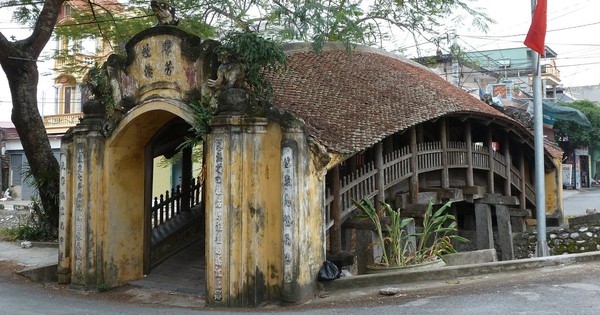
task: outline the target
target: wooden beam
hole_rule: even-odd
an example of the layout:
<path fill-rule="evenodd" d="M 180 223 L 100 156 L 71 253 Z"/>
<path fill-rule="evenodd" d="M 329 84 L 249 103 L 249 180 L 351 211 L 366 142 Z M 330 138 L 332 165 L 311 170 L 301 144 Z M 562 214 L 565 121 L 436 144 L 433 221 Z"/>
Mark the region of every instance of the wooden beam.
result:
<path fill-rule="evenodd" d="M 333 221 L 333 225 L 329 231 L 330 245 L 330 251 L 332 254 L 336 254 L 340 253 L 342 249 L 341 246 L 341 212 L 340 183 L 340 178 L 339 165 L 336 165 L 332 170 L 332 178 L 331 180 L 333 200 L 332 205 L 331 214 Z"/>
<path fill-rule="evenodd" d="M 511 196 L 506 196 L 498 194 L 494 194 L 486 193 L 483 198 L 476 200 L 475 203 L 486 204 L 495 205 L 499 205 L 514 206 L 519 205 L 519 201 L 517 197 Z"/>
<path fill-rule="evenodd" d="M 375 166 L 377 170 L 377 174 L 376 178 L 375 187 L 378 191 L 377 196 L 377 200 L 384 202 L 386 201 L 385 190 L 384 166 L 383 157 L 383 147 L 382 142 L 378 142 L 374 147 L 375 161 Z M 377 204 L 379 208 L 379 203 L 377 203 Z"/>
<path fill-rule="evenodd" d="M 191 203 L 191 180 L 193 176 L 192 148 L 188 147 L 184 147 L 182 154 L 182 185 L 181 189 L 182 193 L 181 207 L 181 211 L 185 212 L 190 211 Z"/>
<path fill-rule="evenodd" d="M 521 192 L 519 196 L 520 202 L 520 208 L 525 210 L 526 206 L 526 187 L 525 180 L 526 182 L 525 173 L 525 159 L 524 150 L 525 149 L 521 148 L 520 153 L 520 158 L 519 171 L 521 180 L 520 183 L 520 187 L 519 187 Z"/>
<path fill-rule="evenodd" d="M 450 187 L 449 180 L 449 175 L 447 151 L 447 127 L 446 118 L 442 118 L 440 126 L 440 136 L 442 152 L 442 162 L 443 168 L 441 174 L 441 185 L 444 189 Z"/>
<path fill-rule="evenodd" d="M 417 139 L 417 135 L 416 128 L 412 126 L 411 131 L 410 138 L 411 163 L 411 170 L 412 174 L 410 178 L 409 186 L 411 203 L 418 203 L 419 193 L 418 167 L 418 162 Z"/>
<path fill-rule="evenodd" d="M 471 125 L 470 121 L 466 121 L 465 126 L 465 141 L 467 149 L 467 154 L 466 159 L 467 161 L 466 186 L 474 186 L 473 167 L 473 155 L 472 148 L 473 150 L 472 141 L 472 136 Z"/>
<path fill-rule="evenodd" d="M 507 169 L 506 179 L 504 191 L 507 196 L 511 195 L 511 178 L 512 174 L 511 169 L 512 161 L 511 163 L 510 148 L 510 139 L 507 132 L 506 134 L 505 132 L 504 139 L 504 147 L 503 154 L 505 158 L 505 161 Z"/>
<path fill-rule="evenodd" d="M 443 202 L 452 201 L 460 201 L 464 200 L 463 190 L 459 188 L 453 188 L 433 187 L 429 187 L 420 189 L 421 193 L 428 192 L 435 192 L 437 195 L 437 199 Z"/>
<path fill-rule="evenodd" d="M 494 158 L 493 139 L 492 129 L 489 126 L 486 131 L 486 144 L 488 148 L 488 165 L 489 167 L 487 179 L 488 191 L 490 193 L 494 193 L 495 191 L 494 172 L 495 174 L 494 167 L 495 162 Z"/>

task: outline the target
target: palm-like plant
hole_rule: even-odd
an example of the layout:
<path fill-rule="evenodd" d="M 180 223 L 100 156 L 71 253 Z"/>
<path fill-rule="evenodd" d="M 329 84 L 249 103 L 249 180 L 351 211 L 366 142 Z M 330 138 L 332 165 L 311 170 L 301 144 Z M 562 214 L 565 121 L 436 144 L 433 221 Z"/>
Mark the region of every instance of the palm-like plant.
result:
<path fill-rule="evenodd" d="M 422 232 L 407 233 L 406 228 L 415 219 L 411 218 L 401 218 L 401 209 L 393 210 L 390 205 L 384 202 L 380 202 L 382 207 L 379 211 L 368 198 L 360 201 L 353 200 L 354 205 L 360 210 L 359 218 L 369 219 L 374 225 L 378 240 L 370 245 L 380 244 L 382 251 L 382 256 L 377 264 L 389 267 L 395 267 L 418 264 L 434 260 L 445 254 L 456 252 L 452 244 L 453 240 L 461 242 L 468 242 L 468 240 L 455 234 L 457 226 L 454 216 L 445 212 L 452 202 L 447 203 L 433 213 L 433 203 L 430 201 L 423 220 Z M 382 227 L 382 219 L 385 213 L 389 219 L 391 224 L 386 226 L 386 231 Z M 416 238 L 416 245 L 410 238 Z"/>

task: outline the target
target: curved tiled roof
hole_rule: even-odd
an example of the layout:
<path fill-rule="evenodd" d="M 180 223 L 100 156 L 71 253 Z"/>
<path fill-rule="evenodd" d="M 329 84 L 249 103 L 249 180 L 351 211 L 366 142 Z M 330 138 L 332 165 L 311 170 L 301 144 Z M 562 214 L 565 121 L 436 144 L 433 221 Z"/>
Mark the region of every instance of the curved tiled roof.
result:
<path fill-rule="evenodd" d="M 288 71 L 273 78 L 274 95 L 273 99 L 275 107 L 288 111 L 304 120 L 308 133 L 331 151 L 342 153 L 353 153 L 369 147 L 387 136 L 432 119 L 447 115 L 467 115 L 491 118 L 498 122 L 511 125 L 511 129 L 531 135 L 527 130 L 507 116 L 444 80 L 422 66 L 409 60 L 382 51 L 364 47 L 357 47 L 350 56 L 341 45 L 328 44 L 321 53 L 312 52 L 308 44 L 293 44 L 284 47 L 288 57 Z"/>

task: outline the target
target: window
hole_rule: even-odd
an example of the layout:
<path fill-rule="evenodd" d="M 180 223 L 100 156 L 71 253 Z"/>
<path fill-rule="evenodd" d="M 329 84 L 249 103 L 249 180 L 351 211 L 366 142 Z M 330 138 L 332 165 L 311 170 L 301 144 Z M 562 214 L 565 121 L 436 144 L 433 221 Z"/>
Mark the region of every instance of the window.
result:
<path fill-rule="evenodd" d="M 65 16 L 69 16 L 71 13 L 71 6 L 67 4 L 67 5 L 64 6 L 64 10 Z"/>
<path fill-rule="evenodd" d="M 21 185 L 22 183 L 23 158 L 22 154 L 11 154 L 11 165 L 10 163 L 11 169 L 10 168 L 11 173 L 11 185 Z"/>
<path fill-rule="evenodd" d="M 70 113 L 71 111 L 72 98 L 74 94 L 73 87 L 69 87 L 69 86 L 64 88 L 64 100 L 63 113 L 66 114 Z"/>
<path fill-rule="evenodd" d="M 94 38 L 85 38 L 80 41 L 79 46 L 79 51 L 81 54 L 88 55 L 95 55 L 97 52 L 97 40 Z"/>

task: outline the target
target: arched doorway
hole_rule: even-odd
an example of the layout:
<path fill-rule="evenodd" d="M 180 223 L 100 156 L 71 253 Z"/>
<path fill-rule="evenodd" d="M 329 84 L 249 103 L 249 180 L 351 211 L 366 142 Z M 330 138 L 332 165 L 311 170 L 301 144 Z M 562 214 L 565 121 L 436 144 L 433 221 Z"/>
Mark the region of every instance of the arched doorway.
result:
<path fill-rule="evenodd" d="M 173 255 L 191 245 L 201 243 L 197 253 L 203 257 L 203 242 L 197 242 L 204 238 L 204 205 L 202 195 L 203 178 L 202 173 L 204 161 L 203 154 L 203 142 L 199 140 L 191 140 L 195 137 L 190 131 L 190 125 L 181 118 L 176 117 L 159 129 L 147 145 L 145 151 L 145 227 L 144 274 L 148 274 L 153 269 Z"/>
<path fill-rule="evenodd" d="M 114 266 L 106 267 L 110 272 L 105 276 L 108 280 L 114 272 L 114 282 L 119 283 L 140 278 L 151 271 L 153 263 L 151 258 L 152 244 L 152 188 L 153 158 L 160 155 L 176 153 L 179 142 L 178 138 L 183 139 L 189 128 L 187 122 L 192 119 L 185 104 L 171 101 L 154 100 L 132 110 L 122 118 L 106 142 L 106 148 L 103 156 L 106 174 L 106 191 L 105 214 L 106 230 L 111 232 L 105 235 L 105 241 L 114 245 L 106 247 L 104 255 L 113 258 L 111 262 Z"/>

